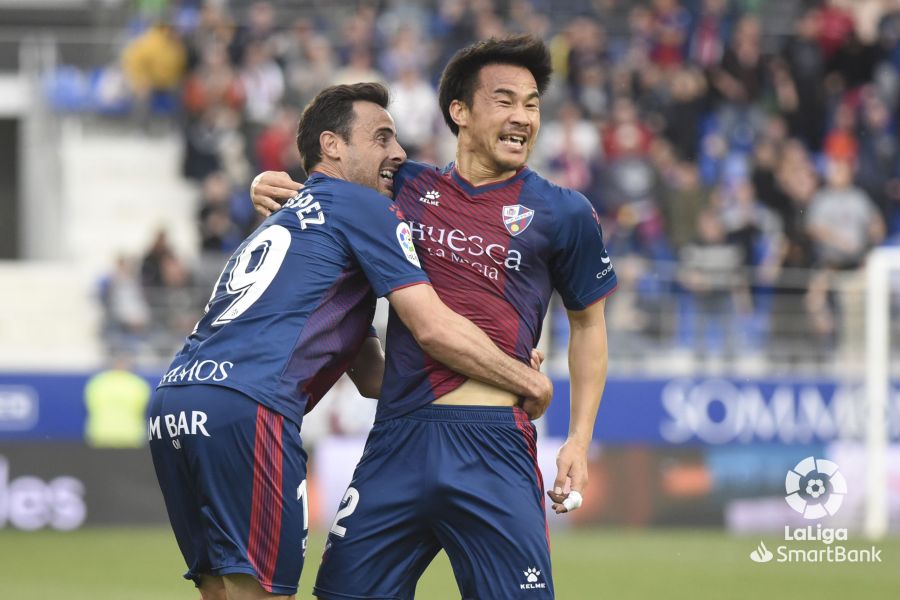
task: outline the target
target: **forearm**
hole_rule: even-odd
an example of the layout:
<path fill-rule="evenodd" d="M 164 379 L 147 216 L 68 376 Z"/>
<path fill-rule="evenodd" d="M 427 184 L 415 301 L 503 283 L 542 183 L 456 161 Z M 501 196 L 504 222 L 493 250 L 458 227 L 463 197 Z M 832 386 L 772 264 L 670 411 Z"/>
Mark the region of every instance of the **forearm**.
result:
<path fill-rule="evenodd" d="M 385 361 L 384 354 L 378 337 L 369 337 L 364 341 L 363 345 L 347 372 L 348 375 L 354 383 L 361 395 L 370 398 L 376 398 L 380 397 Z"/>
<path fill-rule="evenodd" d="M 508 391 L 518 396 L 534 397 L 541 394 L 542 379 L 539 372 L 508 355 L 498 348 L 484 332 L 469 320 L 447 309 L 440 311 L 432 325 L 428 337 L 418 340 L 423 349 L 432 357 L 458 373 Z"/>
<path fill-rule="evenodd" d="M 570 336 L 568 359 L 570 374 L 570 420 L 568 437 L 586 447 L 591 442 L 596 418 L 606 381 L 608 365 L 608 350 L 605 325 L 601 323 L 583 327 L 573 325 Z"/>

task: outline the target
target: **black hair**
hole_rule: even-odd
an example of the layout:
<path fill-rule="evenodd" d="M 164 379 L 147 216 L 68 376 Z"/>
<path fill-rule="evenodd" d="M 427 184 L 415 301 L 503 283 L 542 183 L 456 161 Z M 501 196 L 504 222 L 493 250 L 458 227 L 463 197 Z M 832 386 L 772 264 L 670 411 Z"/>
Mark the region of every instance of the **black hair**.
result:
<path fill-rule="evenodd" d="M 320 137 L 323 132 L 332 131 L 346 141 L 349 140 L 355 116 L 353 105 L 355 101 L 365 101 L 374 103 L 383 108 L 387 109 L 390 99 L 389 92 L 383 84 L 372 82 L 364 82 L 350 85 L 335 85 L 324 89 L 306 106 L 300 118 L 297 133 L 297 145 L 304 170 L 309 173 L 313 167 L 321 161 L 321 152 Z"/>
<path fill-rule="evenodd" d="M 551 58 L 549 50 L 543 41 L 531 35 L 524 34 L 501 38 L 493 38 L 477 42 L 456 52 L 444 69 L 439 86 L 439 102 L 445 121 L 455 136 L 460 131 L 450 114 L 450 104 L 457 99 L 471 108 L 475 90 L 479 81 L 480 72 L 483 67 L 494 64 L 519 66 L 529 70 L 535 79 L 539 94 L 543 94 L 549 84 L 552 72 Z"/>

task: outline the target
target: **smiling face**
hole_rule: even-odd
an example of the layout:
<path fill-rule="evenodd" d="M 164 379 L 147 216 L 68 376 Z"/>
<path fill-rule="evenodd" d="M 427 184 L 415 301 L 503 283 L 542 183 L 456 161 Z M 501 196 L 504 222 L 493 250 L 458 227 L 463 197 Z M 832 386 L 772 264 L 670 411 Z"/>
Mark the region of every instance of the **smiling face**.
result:
<path fill-rule="evenodd" d="M 375 189 L 381 194 L 389 197 L 393 197 L 393 178 L 396 171 L 406 158 L 406 153 L 398 142 L 393 119 L 385 109 L 371 102 L 357 101 L 353 105 L 354 117 L 349 138 L 345 143 L 341 159 L 343 173 L 347 180 Z"/>
<path fill-rule="evenodd" d="M 519 66 L 499 64 L 490 64 L 480 70 L 478 84 L 474 92 L 471 107 L 455 100 L 451 110 L 460 129 L 459 140 L 461 147 L 475 154 L 479 162 L 499 174 L 511 172 L 524 166 L 534 146 L 540 126 L 539 92 L 534 77 L 528 69 Z"/>

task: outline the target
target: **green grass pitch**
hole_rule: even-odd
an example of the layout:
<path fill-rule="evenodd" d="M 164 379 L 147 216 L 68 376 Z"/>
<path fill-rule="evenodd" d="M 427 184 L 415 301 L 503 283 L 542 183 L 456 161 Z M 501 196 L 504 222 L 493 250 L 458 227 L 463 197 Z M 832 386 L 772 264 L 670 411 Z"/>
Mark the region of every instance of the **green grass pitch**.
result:
<path fill-rule="evenodd" d="M 563 600 L 701 600 L 710 599 L 741 600 L 804 599 L 827 600 L 887 600 L 900 594 L 900 538 L 891 538 L 876 545 L 882 549 L 882 564 L 755 564 L 748 557 L 760 538 L 736 538 L 715 530 L 666 530 L 634 531 L 591 529 L 553 533 L 552 540 L 557 599 Z M 190 583 L 179 578 L 184 567 L 170 530 L 162 528 L 108 528 L 65 533 L 46 531 L 30 533 L 0 530 L 0 599 L 25 600 L 55 598 L 69 600 L 129 600 L 194 599 L 198 597 Z M 441 553 L 419 584 L 417 598 L 424 600 L 450 600 L 459 598 L 446 557 Z M 312 582 L 325 535 L 311 535 L 307 565 L 302 577 L 298 598 L 310 599 Z M 761 538 L 771 550 L 780 542 L 769 535 Z M 851 536 L 848 546 L 862 548 L 868 544 Z M 820 542 L 805 542 L 802 547 L 821 547 Z"/>

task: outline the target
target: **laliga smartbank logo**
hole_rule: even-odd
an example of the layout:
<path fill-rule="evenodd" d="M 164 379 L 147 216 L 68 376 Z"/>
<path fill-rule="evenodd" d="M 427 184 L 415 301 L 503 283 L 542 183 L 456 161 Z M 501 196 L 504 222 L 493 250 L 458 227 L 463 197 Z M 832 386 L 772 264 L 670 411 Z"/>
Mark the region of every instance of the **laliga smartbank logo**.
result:
<path fill-rule="evenodd" d="M 807 545 L 779 545 L 773 554 L 762 541 L 750 554 L 750 559 L 757 563 L 778 562 L 806 562 L 831 563 L 882 562 L 881 550 L 873 546 L 863 549 L 848 548 L 836 542 L 848 541 L 848 528 L 823 527 L 821 523 L 816 523 L 815 527 L 811 526 L 793 528 L 786 524 L 784 531 L 784 542 L 819 542 L 811 547 Z M 837 464 L 831 461 L 810 456 L 802 460 L 792 469 L 787 472 L 785 480 L 785 500 L 792 509 L 808 520 L 816 520 L 837 514 L 848 491 L 846 481 Z"/>
<path fill-rule="evenodd" d="M 838 465 L 831 461 L 807 457 L 796 465 L 793 469 L 788 471 L 785 479 L 786 501 L 791 508 L 802 515 L 805 519 L 812 520 L 835 514 L 840 508 L 847 491 L 846 479 L 839 471 Z"/>

